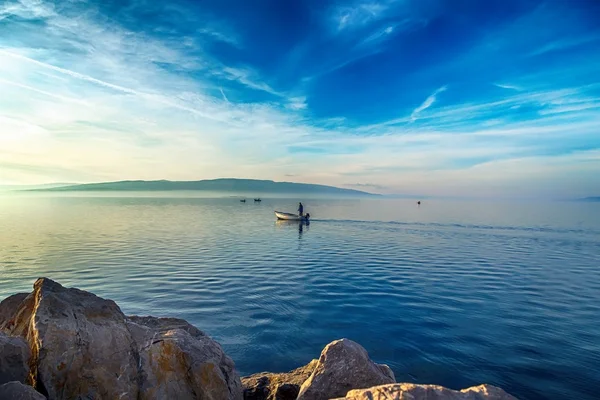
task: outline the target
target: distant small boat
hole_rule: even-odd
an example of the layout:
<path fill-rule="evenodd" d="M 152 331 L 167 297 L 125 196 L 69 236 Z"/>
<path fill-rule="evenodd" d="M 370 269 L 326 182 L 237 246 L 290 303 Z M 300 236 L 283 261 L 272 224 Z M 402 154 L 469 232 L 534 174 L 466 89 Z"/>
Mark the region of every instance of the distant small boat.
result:
<path fill-rule="evenodd" d="M 259 198 L 255 198 L 254 201 L 256 202 L 260 202 L 263 201 Z"/>
<path fill-rule="evenodd" d="M 242 199 L 239 201 L 245 203 L 246 201 L 246 199 Z"/>
<path fill-rule="evenodd" d="M 307 214 L 304 216 L 300 216 L 296 214 L 288 213 L 277 211 L 275 211 L 275 216 L 276 214 L 277 219 L 281 220 L 296 221 L 309 221 L 310 216 L 311 215 Z"/>

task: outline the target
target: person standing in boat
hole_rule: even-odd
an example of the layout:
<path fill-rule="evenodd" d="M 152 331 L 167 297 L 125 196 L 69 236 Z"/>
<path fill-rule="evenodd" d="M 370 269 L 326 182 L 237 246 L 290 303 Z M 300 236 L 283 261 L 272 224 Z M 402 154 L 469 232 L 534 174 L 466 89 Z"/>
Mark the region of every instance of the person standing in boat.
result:
<path fill-rule="evenodd" d="M 304 216 L 303 215 L 303 205 L 300 201 L 298 208 L 298 212 L 300 217 Z"/>

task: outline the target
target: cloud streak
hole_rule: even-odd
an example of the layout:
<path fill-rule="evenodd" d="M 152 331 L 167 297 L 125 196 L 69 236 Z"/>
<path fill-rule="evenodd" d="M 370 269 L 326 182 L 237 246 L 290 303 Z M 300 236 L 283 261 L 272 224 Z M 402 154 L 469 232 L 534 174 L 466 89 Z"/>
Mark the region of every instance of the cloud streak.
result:
<path fill-rule="evenodd" d="M 432 93 L 421 105 L 414 109 L 411 115 L 411 121 L 416 121 L 419 116 L 419 114 L 429 108 L 434 104 L 437 99 L 437 96 L 441 93 L 447 90 L 447 86 L 442 86 Z"/>

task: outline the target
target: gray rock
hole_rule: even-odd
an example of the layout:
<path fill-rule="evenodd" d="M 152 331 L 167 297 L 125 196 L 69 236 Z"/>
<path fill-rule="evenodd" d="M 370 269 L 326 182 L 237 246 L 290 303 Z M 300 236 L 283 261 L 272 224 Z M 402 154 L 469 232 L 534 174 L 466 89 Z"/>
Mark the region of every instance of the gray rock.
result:
<path fill-rule="evenodd" d="M 16 381 L 25 383 L 29 373 L 29 368 L 30 350 L 28 345 L 21 337 L 10 337 L 0 332 L 0 385 L 12 381 Z"/>
<path fill-rule="evenodd" d="M 41 278 L 34 285 L 34 291 L 21 302 L 12 316 L 0 326 L 1 331 L 25 338 L 31 351 L 29 383 L 52 400 L 81 398 L 100 399 L 155 399 L 170 398 L 185 399 L 200 398 L 208 400 L 240 400 L 242 396 L 241 383 L 230 358 L 226 356 L 220 346 L 205 334 L 183 320 L 133 317 L 127 318 L 115 303 L 78 289 L 67 289 L 52 280 Z"/>
<path fill-rule="evenodd" d="M 11 334 L 25 337 L 32 351 L 31 384 L 52 399 L 93 398 L 136 398 L 138 394 L 138 363 L 131 336 L 125 322 L 125 316 L 114 302 L 77 289 L 68 289 L 51 280 L 42 278 L 35 281 L 33 293 L 22 302 L 14 317 L 11 325 L 5 327 Z"/>
<path fill-rule="evenodd" d="M 0 400 L 46 400 L 46 398 L 32 387 L 27 385 L 25 385 L 20 382 L 11 382 L 0 385 Z"/>
<path fill-rule="evenodd" d="M 223 351 L 220 345 L 198 329 L 183 320 L 170 318 L 138 317 L 128 317 L 128 326 L 137 344 L 142 374 L 140 390 L 140 399 L 181 399 L 242 400 L 242 386 L 233 362 Z"/>
<path fill-rule="evenodd" d="M 390 367 L 378 365 L 371 361 L 365 349 L 358 344 L 348 339 L 341 339 L 328 344 L 322 352 L 315 368 L 311 375 L 302 385 L 297 400 L 327 400 L 332 398 L 345 396 L 349 390 L 367 388 L 384 384 L 394 383 L 395 379 Z"/>
<path fill-rule="evenodd" d="M 336 400 L 442 400 L 516 400 L 516 398 L 510 395 L 501 389 L 490 385 L 482 385 L 457 391 L 443 387 L 434 385 L 423 385 L 403 383 L 386 385 L 365 389 L 353 390 L 347 393 L 346 397 Z"/>
<path fill-rule="evenodd" d="M 314 370 L 318 362 L 317 360 L 312 360 L 309 364 L 287 373 L 267 373 L 265 372 L 242 378 L 242 384 L 244 388 L 244 400 L 296 400 L 302 385 L 310 376 Z"/>
<path fill-rule="evenodd" d="M 0 327 L 6 323 L 8 326 L 8 322 L 14 317 L 16 311 L 20 305 L 25 299 L 29 295 L 26 293 L 21 293 L 12 295 L 0 302 Z"/>

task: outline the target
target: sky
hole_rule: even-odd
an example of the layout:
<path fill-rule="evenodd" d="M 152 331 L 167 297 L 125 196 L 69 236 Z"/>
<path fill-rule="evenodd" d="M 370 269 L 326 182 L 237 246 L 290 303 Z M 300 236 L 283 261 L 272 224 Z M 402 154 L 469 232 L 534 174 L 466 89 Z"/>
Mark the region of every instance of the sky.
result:
<path fill-rule="evenodd" d="M 326 184 L 381 193 L 492 197 L 580 197 L 600 195 L 600 1 L 476 0 L 252 0 L 176 0 L 170 1 L 128 0 L 0 0 L 0 185 L 63 182 L 93 182 L 138 179 L 192 180 L 233 177 Z"/>

